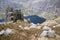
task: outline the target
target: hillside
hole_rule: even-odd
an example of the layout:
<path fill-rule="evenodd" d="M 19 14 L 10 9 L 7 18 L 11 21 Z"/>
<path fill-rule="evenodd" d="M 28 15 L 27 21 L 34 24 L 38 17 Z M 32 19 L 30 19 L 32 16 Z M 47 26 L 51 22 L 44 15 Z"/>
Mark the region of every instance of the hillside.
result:
<path fill-rule="evenodd" d="M 54 19 L 58 17 L 58 15 L 54 13 L 48 12 L 43 12 L 37 15 L 40 17 L 42 17 L 48 20 Z"/>
<path fill-rule="evenodd" d="M 0 39 L 3 40 L 60 40 L 60 36 L 59 38 L 60 32 L 59 33 L 60 29 L 60 23 L 59 23 L 60 21 L 59 22 L 58 21 L 60 18 L 60 17 L 59 17 L 54 20 L 50 20 L 49 22 L 49 20 L 41 24 L 33 24 L 27 23 L 29 22 L 26 23 L 22 21 L 19 21 L 19 20 L 15 23 L 10 22 L 10 23 L 4 25 L 0 25 L 0 30 L 6 30 L 8 28 L 13 29 L 13 34 L 8 35 L 10 36 L 7 35 L 7 36 L 3 34 L 1 36 L 0 34 Z M 40 37 L 40 36 L 43 31 L 43 27 L 46 26 L 47 26 L 51 28 L 53 30 L 54 30 L 57 35 L 55 36 L 57 37 L 51 37 L 53 38 L 47 37 L 43 37 L 45 38 Z M 28 28 L 32 25 L 34 25 L 34 27 L 29 28 L 31 29 Z M 35 25 L 38 27 L 39 28 L 35 28 Z M 58 25 L 59 25 L 58 27 L 57 25 Z M 55 22 L 55 20 L 56 20 L 56 21 Z M 46 24 L 47 24 L 48 25 L 46 25 Z M 55 26 L 57 27 L 54 27 Z"/>
<path fill-rule="evenodd" d="M 5 10 L 8 5 L 12 6 L 14 9 L 22 9 L 22 12 L 27 15 L 32 15 L 36 14 L 36 15 L 41 13 L 42 12 L 46 11 L 49 12 L 54 13 L 58 15 L 60 15 L 60 4 L 59 0 L 16 0 L 18 1 L 14 0 L 13 1 L 11 0 L 7 0 L 3 1 L 5 0 L 0 0 L 0 7 L 1 9 L 0 10 L 3 10 L 1 11 Z M 27 5 L 26 6 L 26 4 L 27 4 Z"/>

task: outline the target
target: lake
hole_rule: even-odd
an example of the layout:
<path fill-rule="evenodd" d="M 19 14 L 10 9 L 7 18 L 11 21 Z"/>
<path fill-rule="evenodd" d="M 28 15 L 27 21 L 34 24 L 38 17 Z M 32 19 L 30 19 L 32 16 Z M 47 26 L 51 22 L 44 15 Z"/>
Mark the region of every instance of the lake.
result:
<path fill-rule="evenodd" d="M 32 15 L 31 16 L 27 16 L 23 17 L 26 19 L 30 18 L 30 22 L 35 24 L 40 23 L 40 24 L 46 21 L 46 19 L 38 16 L 36 15 Z"/>

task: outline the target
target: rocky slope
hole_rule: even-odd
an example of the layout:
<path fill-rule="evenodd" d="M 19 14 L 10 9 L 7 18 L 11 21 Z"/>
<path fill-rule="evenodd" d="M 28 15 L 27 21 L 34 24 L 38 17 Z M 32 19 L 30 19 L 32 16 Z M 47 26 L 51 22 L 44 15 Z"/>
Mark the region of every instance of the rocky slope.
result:
<path fill-rule="evenodd" d="M 2 31 L 2 30 L 6 30 L 7 28 L 13 29 L 13 32 L 15 33 L 11 34 L 9 36 L 7 36 L 3 34 L 2 35 L 0 35 L 0 40 L 60 40 L 60 38 L 59 38 L 60 36 L 59 35 L 60 35 L 60 32 L 59 31 L 60 31 L 60 25 L 59 25 L 60 23 L 59 23 L 60 21 L 59 21 L 60 17 L 57 18 L 53 20 L 49 20 L 41 24 L 34 24 L 32 23 L 31 24 L 27 22 L 25 23 L 26 22 L 20 21 L 19 19 L 16 23 L 12 23 L 12 22 L 8 23 L 4 25 L 4 24 L 3 25 L 0 25 L 0 31 Z M 51 38 L 51 37 L 41 37 L 40 34 L 43 32 L 43 27 L 46 26 L 50 27 L 53 30 L 54 30 L 57 35 L 54 37 Z M 37 27 L 39 27 L 37 28 Z M 59 22 L 58 21 L 59 21 Z M 58 26 L 57 26 L 58 25 Z M 49 28 L 48 28 L 49 29 Z"/>

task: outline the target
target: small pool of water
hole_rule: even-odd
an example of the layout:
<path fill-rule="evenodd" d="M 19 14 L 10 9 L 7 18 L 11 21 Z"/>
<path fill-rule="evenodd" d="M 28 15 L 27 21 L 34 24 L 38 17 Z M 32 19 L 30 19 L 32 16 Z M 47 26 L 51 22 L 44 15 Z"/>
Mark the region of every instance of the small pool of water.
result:
<path fill-rule="evenodd" d="M 46 21 L 46 19 L 35 15 L 31 15 L 33 16 L 27 16 L 23 17 L 26 19 L 30 18 L 30 22 L 35 24 L 40 23 L 40 24 Z"/>

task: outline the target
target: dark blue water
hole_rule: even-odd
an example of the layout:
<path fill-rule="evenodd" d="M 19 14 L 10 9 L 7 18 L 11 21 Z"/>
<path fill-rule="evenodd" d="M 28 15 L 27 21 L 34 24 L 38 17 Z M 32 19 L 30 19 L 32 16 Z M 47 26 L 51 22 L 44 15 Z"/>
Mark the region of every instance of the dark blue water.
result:
<path fill-rule="evenodd" d="M 0 19 L 0 22 L 6 22 L 6 19 Z"/>
<path fill-rule="evenodd" d="M 30 22 L 35 24 L 40 23 L 40 24 L 46 21 L 46 19 L 35 15 L 31 15 L 33 16 L 27 16 L 23 17 L 26 19 L 30 18 Z"/>

